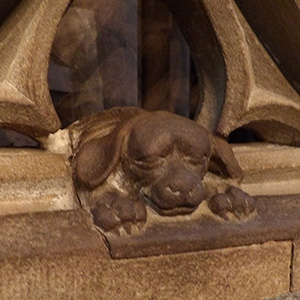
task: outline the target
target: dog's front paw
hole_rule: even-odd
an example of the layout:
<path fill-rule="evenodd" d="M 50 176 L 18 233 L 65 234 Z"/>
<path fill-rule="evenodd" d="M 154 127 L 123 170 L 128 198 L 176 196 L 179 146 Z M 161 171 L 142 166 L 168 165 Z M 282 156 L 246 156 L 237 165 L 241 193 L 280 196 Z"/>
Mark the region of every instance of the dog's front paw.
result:
<path fill-rule="evenodd" d="M 120 229 L 124 228 L 127 233 L 130 234 L 132 226 L 135 225 L 140 229 L 144 224 L 147 218 L 145 204 L 140 200 L 134 200 L 125 197 L 116 192 L 110 192 L 102 196 L 100 200 L 96 201 L 95 205 L 91 210 L 94 220 L 94 223 L 102 229 L 107 232 L 112 232 L 120 234 Z"/>
<path fill-rule="evenodd" d="M 256 206 L 256 199 L 255 199 L 240 189 L 233 186 L 231 186 L 224 192 L 226 193 L 221 193 L 214 196 L 210 199 L 208 203 L 209 207 L 214 214 L 218 215 L 224 219 L 228 220 L 230 214 L 233 214 L 235 218 L 240 219 L 249 215 L 255 210 Z"/>

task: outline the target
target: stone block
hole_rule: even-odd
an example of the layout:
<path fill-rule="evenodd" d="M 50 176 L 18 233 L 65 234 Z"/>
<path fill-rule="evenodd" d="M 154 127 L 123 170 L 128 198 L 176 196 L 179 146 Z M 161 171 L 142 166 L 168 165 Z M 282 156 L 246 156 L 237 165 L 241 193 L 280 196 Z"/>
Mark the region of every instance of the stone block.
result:
<path fill-rule="evenodd" d="M 76 198 L 71 175 L 71 167 L 68 159 L 68 155 L 64 154 L 54 154 L 46 151 L 35 149 L 1 149 L 0 154 L 0 215 L 42 211 L 65 210 L 77 208 L 77 198 Z"/>
<path fill-rule="evenodd" d="M 47 257 L 35 257 L 24 259 L 2 260 L 0 270 L 0 298 L 4 300 L 21 299 L 71 299 L 75 300 L 84 299 L 112 299 L 116 300 L 121 299 L 172 299 L 239 300 L 256 300 L 270 298 L 289 293 L 289 278 L 291 246 L 291 242 L 271 242 L 261 245 L 256 245 L 245 247 L 182 254 L 123 260 L 112 260 L 97 251 L 84 251 L 80 254 L 58 255 Z"/>
<path fill-rule="evenodd" d="M 295 147 L 262 143 L 252 143 L 250 144 L 237 144 L 233 145 L 233 149 L 236 158 L 244 173 L 244 179 L 241 185 L 243 190 L 253 196 L 258 195 L 285 195 L 300 194 L 300 179 L 299 175 L 300 159 L 300 151 L 299 147 Z"/>

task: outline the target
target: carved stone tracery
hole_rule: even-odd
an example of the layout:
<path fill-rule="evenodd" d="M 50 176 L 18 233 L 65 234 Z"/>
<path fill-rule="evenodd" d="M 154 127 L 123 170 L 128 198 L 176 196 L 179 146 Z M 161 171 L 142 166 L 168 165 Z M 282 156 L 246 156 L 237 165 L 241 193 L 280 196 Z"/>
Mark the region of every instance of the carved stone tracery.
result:
<path fill-rule="evenodd" d="M 14 10 L 6 17 L 0 29 L 0 121 L 1 127 L 7 127 L 33 136 L 44 135 L 58 130 L 60 126 L 60 122 L 55 111 L 51 100 L 47 82 L 48 62 L 52 44 L 54 38 L 57 25 L 66 8 L 70 0 L 63 0 L 55 1 L 55 6 L 51 0 L 41 1 L 29 0 L 27 1 L 19 1 Z"/>
<path fill-rule="evenodd" d="M 259 134 L 264 141 L 292 144 L 299 144 L 299 96 L 297 92 L 298 72 L 296 61 L 299 42 L 296 30 L 299 13 L 293 1 L 209 0 L 165 0 L 186 37 L 195 62 L 199 81 L 199 94 L 202 110 L 196 122 L 165 112 L 148 112 L 136 108 L 116 109 L 78 121 L 65 130 L 58 130 L 59 122 L 49 96 L 46 78 L 49 52 L 57 23 L 69 1 L 12 0 L 0 2 L 0 63 L 0 127 L 8 127 L 29 135 L 38 141 L 40 149 L 0 149 L 0 214 L 16 214 L 0 218 L 0 298 L 7 299 L 141 299 L 264 299 L 299 291 L 299 254 L 300 210 L 300 149 L 296 147 L 263 143 L 230 145 L 212 132 L 225 136 L 238 127 L 245 126 Z M 117 103 L 123 103 L 122 93 L 127 95 L 135 94 L 131 101 L 137 101 L 137 81 L 130 88 L 131 76 L 120 71 L 131 65 L 131 74 L 137 74 L 137 59 L 132 63 L 124 53 L 122 32 L 136 37 L 137 33 L 127 22 L 127 3 L 137 7 L 138 1 L 106 0 L 74 0 L 61 24 L 56 44 L 61 46 L 68 38 L 66 27 L 83 32 L 97 28 L 105 16 L 111 25 L 119 20 L 111 46 L 118 51 L 107 50 L 109 59 L 94 73 L 85 62 L 98 61 L 95 53 L 80 62 L 89 70 L 77 87 L 76 96 L 81 110 L 92 111 L 83 100 L 88 94 L 95 101 L 101 80 L 98 76 L 107 72 L 114 83 L 111 67 L 124 79 L 104 89 L 112 89 Z M 182 53 L 176 48 L 159 51 L 160 45 L 169 43 L 158 38 L 155 53 L 169 53 L 171 57 L 151 58 L 151 47 L 147 48 L 148 67 L 159 68 L 158 73 L 165 79 L 162 99 L 155 87 L 148 95 L 155 103 L 174 110 L 174 100 L 182 93 L 184 99 L 188 99 L 188 78 L 175 78 L 179 74 L 186 74 L 188 68 L 174 71 L 168 69 Z M 80 52 L 68 52 L 71 58 L 90 50 L 89 45 L 97 45 L 94 31 L 91 35 L 78 35 L 72 42 L 86 45 Z M 72 66 L 58 66 L 52 63 L 56 88 L 72 89 L 71 84 L 80 81 L 80 69 L 64 87 L 55 75 L 55 67 L 69 75 Z M 151 28 L 155 21 L 151 19 L 145 32 L 155 36 Z M 155 77 L 148 73 L 149 86 L 157 84 Z M 173 19 L 166 35 L 177 30 Z M 287 38 L 288 48 L 275 48 Z M 136 39 L 127 53 L 138 49 Z M 103 36 L 109 40 L 111 32 L 107 30 Z M 77 203 L 73 183 L 81 203 Z M 268 16 L 269 11 L 276 12 L 276 16 Z M 245 178 L 241 183 L 241 168 Z M 92 44 L 85 43 L 92 36 Z M 157 19 L 166 18 L 162 13 Z M 102 109 L 102 101 L 97 108 Z"/>
<path fill-rule="evenodd" d="M 193 0 L 179 1 L 165 0 L 182 30 L 192 53 L 199 78 L 199 97 L 203 104 L 197 123 L 165 112 L 146 112 L 137 108 L 117 109 L 79 121 L 64 131 L 57 131 L 60 123 L 50 99 L 46 77 L 50 50 L 57 24 L 70 1 L 41 1 L 20 1 L 1 23 L 0 68 L 0 127 L 8 127 L 39 138 L 42 149 L 31 151 L 1 151 L 0 160 L 1 169 L 0 190 L 4 200 L 13 199 L 22 203 L 11 208 L 9 204 L 0 205 L 3 214 L 49 210 L 77 209 L 76 214 L 87 220 L 91 216 L 104 234 L 113 258 L 124 258 L 203 250 L 261 243 L 270 240 L 291 240 L 299 236 L 298 213 L 300 206 L 298 196 L 275 196 L 286 194 L 299 194 L 299 148 L 260 145 L 234 147 L 234 155 L 226 141 L 207 132 L 216 132 L 224 136 L 240 126 L 245 126 L 257 132 L 263 140 L 288 144 L 299 144 L 299 96 L 280 72 L 233 1 L 197 1 Z M 97 28 L 93 13 L 82 8 L 72 8 L 62 24 L 72 25 L 72 19 L 81 14 L 90 18 L 84 28 Z M 92 215 L 88 214 L 77 205 L 71 174 L 71 170 L 81 203 Z M 88 85 L 82 84 L 79 89 L 85 93 L 94 83 L 97 71 Z M 69 162 L 69 132 L 73 144 L 72 167 Z M 55 43 L 60 46 L 66 36 L 61 31 Z M 237 160 L 245 173 L 246 178 L 240 187 L 241 173 Z M 123 91 L 133 92 L 121 81 Z M 253 195 L 265 194 L 266 196 L 253 198 L 242 191 Z M 70 216 L 73 212 L 66 212 L 59 219 Z M 41 172 L 28 172 L 24 165 L 31 170 L 37 169 Z M 97 59 L 91 55 L 89 62 Z"/>

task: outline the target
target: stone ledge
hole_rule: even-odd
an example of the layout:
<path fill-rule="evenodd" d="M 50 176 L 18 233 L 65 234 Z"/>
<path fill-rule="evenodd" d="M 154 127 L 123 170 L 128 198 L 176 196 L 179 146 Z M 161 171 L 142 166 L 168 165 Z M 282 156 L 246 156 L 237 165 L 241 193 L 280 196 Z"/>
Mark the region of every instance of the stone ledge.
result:
<path fill-rule="evenodd" d="M 250 143 L 248 144 L 236 144 L 232 145 L 233 150 L 236 158 L 244 173 L 244 179 L 242 183 L 242 189 L 253 196 L 260 195 L 277 195 L 300 194 L 300 180 L 299 176 L 300 166 L 300 148 L 288 146 L 260 143 Z"/>
<path fill-rule="evenodd" d="M 6 216 L 0 218 L 0 299 L 6 300 L 65 299 L 82 300 L 117 299 L 175 299 L 203 299 L 208 300 L 227 299 L 236 300 L 265 299 L 289 293 L 290 285 L 290 271 L 292 243 L 288 241 L 280 242 L 269 242 L 264 244 L 222 249 L 128 259 L 111 259 L 104 241 L 92 222 L 89 214 L 83 210 L 48 212 Z M 183 240 L 179 243 L 188 245 L 189 241 Z M 166 250 L 162 247 L 161 254 Z M 130 247 L 129 243 L 123 247 Z"/>
<path fill-rule="evenodd" d="M 246 222 L 235 223 L 233 222 L 225 222 L 207 219 L 190 219 L 190 217 L 180 219 L 178 218 L 174 221 L 169 220 L 163 221 L 163 216 L 161 222 L 147 225 L 140 234 L 118 236 L 114 234 L 105 234 L 109 244 L 112 257 L 117 258 L 125 258 L 158 255 L 214 249 L 255 244 L 262 243 L 273 240 L 280 241 L 296 239 L 300 237 L 300 195 L 289 195 L 287 196 L 257 197 L 257 215 L 253 219 Z"/>
<path fill-rule="evenodd" d="M 50 212 L 6 216 L 0 218 L 0 260 L 4 260 L 20 258 L 24 259 L 28 257 L 43 257 L 55 255 L 62 255 L 79 254 L 83 252 L 96 251 L 104 257 L 109 258 L 106 248 L 99 233 L 95 228 L 87 212 L 83 210 L 76 210 L 72 211 Z"/>
<path fill-rule="evenodd" d="M 120 236 L 109 234 L 104 238 L 96 229 L 89 214 L 85 210 L 81 209 L 71 211 L 49 212 L 14 215 L 0 217 L 0 258 L 36 256 L 64 253 L 96 250 L 107 254 L 109 250 L 112 258 L 124 258 L 141 257 L 190 252 L 256 244 L 272 241 L 280 241 L 297 240 L 300 236 L 300 195 L 290 196 L 264 197 L 258 197 L 258 214 L 254 219 L 247 222 L 236 223 L 232 222 L 219 222 L 207 219 L 202 220 L 176 219 L 173 223 L 168 220 L 148 225 L 140 233 Z"/>
<path fill-rule="evenodd" d="M 15 214 L 31 212 L 46 211 L 68 210 L 78 208 L 78 202 L 75 193 L 72 178 L 72 172 L 69 160 L 67 154 L 55 154 L 39 149 L 4 149 L 2 148 L 0 152 L 0 215 Z"/>

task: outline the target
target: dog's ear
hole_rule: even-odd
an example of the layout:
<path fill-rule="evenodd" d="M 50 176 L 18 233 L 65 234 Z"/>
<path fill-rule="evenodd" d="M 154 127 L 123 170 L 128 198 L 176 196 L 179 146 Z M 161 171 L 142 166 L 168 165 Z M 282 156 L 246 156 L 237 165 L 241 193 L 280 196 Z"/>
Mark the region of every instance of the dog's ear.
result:
<path fill-rule="evenodd" d="M 237 180 L 241 182 L 243 178 L 243 172 L 239 165 L 229 144 L 223 139 L 219 137 L 210 135 L 212 153 L 209 165 L 209 171 L 210 171 L 219 175 L 232 178 Z"/>
<path fill-rule="evenodd" d="M 75 178 L 81 183 L 91 189 L 93 189 L 100 185 L 112 172 L 117 165 L 124 149 L 123 148 L 130 133 L 137 120 L 143 117 L 145 111 L 137 108 L 121 108 L 108 111 L 106 116 L 102 114 L 98 116 L 94 117 L 92 124 L 83 124 L 80 128 L 87 131 L 81 134 L 81 138 L 82 146 L 79 146 L 75 160 Z M 107 131 L 111 131 L 106 135 L 102 134 Z"/>
<path fill-rule="evenodd" d="M 121 149 L 124 138 L 124 134 L 120 135 L 120 131 L 115 130 L 110 134 L 101 138 L 93 139 L 85 143 L 80 149 L 76 159 L 76 176 L 79 181 L 90 188 L 93 189 L 101 184 L 110 174 L 116 166 L 119 160 L 121 153 Z"/>

